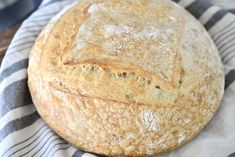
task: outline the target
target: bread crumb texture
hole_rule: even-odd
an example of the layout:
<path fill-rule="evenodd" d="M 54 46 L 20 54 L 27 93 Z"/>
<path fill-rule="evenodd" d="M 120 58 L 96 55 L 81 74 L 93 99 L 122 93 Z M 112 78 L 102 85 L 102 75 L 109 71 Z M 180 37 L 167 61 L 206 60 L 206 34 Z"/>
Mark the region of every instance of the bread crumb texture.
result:
<path fill-rule="evenodd" d="M 28 72 L 28 83 L 31 94 L 36 107 L 41 116 L 56 133 L 66 140 L 82 150 L 110 156 L 146 156 L 156 154 L 175 149 L 192 139 L 210 120 L 218 108 L 223 94 L 224 79 L 223 68 L 217 49 L 202 25 L 185 10 L 173 2 L 165 0 L 84 0 L 68 7 L 52 20 L 39 36 L 30 54 Z"/>

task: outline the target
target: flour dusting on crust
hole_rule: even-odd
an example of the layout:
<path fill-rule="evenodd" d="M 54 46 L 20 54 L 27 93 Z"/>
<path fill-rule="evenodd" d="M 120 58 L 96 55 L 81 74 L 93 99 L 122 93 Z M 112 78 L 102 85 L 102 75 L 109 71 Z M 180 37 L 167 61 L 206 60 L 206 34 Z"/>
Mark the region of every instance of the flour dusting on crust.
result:
<path fill-rule="evenodd" d="M 140 115 L 140 121 L 145 128 L 149 131 L 155 131 L 159 130 L 159 119 L 156 113 L 148 109 L 147 109 L 143 111 L 142 111 Z"/>

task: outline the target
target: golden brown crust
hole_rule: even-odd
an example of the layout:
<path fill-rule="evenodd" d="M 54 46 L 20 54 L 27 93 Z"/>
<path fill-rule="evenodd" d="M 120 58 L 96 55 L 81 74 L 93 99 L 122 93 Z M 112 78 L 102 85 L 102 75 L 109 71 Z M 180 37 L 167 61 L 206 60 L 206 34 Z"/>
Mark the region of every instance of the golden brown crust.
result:
<path fill-rule="evenodd" d="M 28 73 L 28 82 L 31 94 L 38 111 L 51 128 L 67 141 L 84 150 L 110 156 L 122 155 L 131 156 L 143 156 L 155 154 L 175 149 L 192 139 L 209 121 L 219 106 L 223 93 L 223 85 L 224 81 L 222 65 L 216 47 L 203 27 L 186 11 L 171 1 L 161 0 L 113 0 L 109 1 L 103 0 L 85 0 L 78 4 L 75 4 L 52 20 L 38 38 L 30 54 Z"/>

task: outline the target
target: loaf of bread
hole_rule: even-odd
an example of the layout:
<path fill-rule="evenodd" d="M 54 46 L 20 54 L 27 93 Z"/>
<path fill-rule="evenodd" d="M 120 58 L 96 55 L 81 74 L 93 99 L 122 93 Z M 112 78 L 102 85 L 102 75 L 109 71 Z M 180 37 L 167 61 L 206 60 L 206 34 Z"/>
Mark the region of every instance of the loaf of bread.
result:
<path fill-rule="evenodd" d="M 206 31 L 200 23 L 185 10 L 170 0 L 83 0 L 72 5 L 64 10 L 52 20 L 39 36 L 30 54 L 28 72 L 28 83 L 33 101 L 40 115 L 53 130 L 65 140 L 82 150 L 110 156 L 147 156 L 175 149 L 189 141 L 206 125 L 218 109 L 223 93 L 224 82 L 223 67 L 217 49 Z"/>

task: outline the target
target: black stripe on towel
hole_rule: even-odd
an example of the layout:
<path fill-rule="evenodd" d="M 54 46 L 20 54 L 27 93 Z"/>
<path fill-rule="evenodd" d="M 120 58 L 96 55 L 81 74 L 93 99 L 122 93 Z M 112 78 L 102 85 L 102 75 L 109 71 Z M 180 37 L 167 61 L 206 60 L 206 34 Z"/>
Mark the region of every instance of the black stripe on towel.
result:
<path fill-rule="evenodd" d="M 74 157 L 83 157 L 81 156 L 85 153 L 83 151 L 79 150 L 75 151 L 75 153 L 71 156 Z"/>
<path fill-rule="evenodd" d="M 228 156 L 229 157 L 235 157 L 235 152 L 233 153 Z"/>
<path fill-rule="evenodd" d="M 225 89 L 231 84 L 235 81 L 235 69 L 232 69 L 225 77 Z"/>
<path fill-rule="evenodd" d="M 31 125 L 37 120 L 41 117 L 39 115 L 35 110 L 35 112 L 27 116 L 22 117 L 18 119 L 14 120 L 9 123 L 1 130 L 0 131 L 0 142 L 6 137 L 14 132 L 25 128 Z"/>
<path fill-rule="evenodd" d="M 9 76 L 15 72 L 22 69 L 27 68 L 28 64 L 28 59 L 24 59 L 22 60 L 21 60 L 15 63 L 9 67 L 3 70 L 0 74 L 0 83 L 1 83 L 3 79 Z"/>
<path fill-rule="evenodd" d="M 204 26 L 207 30 L 211 30 L 209 29 L 211 28 L 219 21 L 227 14 L 227 11 L 223 10 L 220 10 L 216 12 L 204 25 Z"/>
<path fill-rule="evenodd" d="M 233 9 L 226 10 L 229 12 L 235 14 L 235 8 Z"/>
<path fill-rule="evenodd" d="M 192 3 L 188 6 L 184 9 L 186 9 L 196 18 L 198 19 L 208 8 L 212 6 L 208 1 L 202 0 L 196 0 L 196 1 Z"/>
<path fill-rule="evenodd" d="M 172 0 L 177 3 L 181 0 Z"/>
<path fill-rule="evenodd" d="M 0 118 L 6 114 L 6 113 L 15 108 L 17 108 L 23 106 L 30 105 L 32 104 L 32 100 L 30 95 L 26 79 L 22 79 L 22 80 L 17 81 L 7 86 L 0 94 Z"/>

